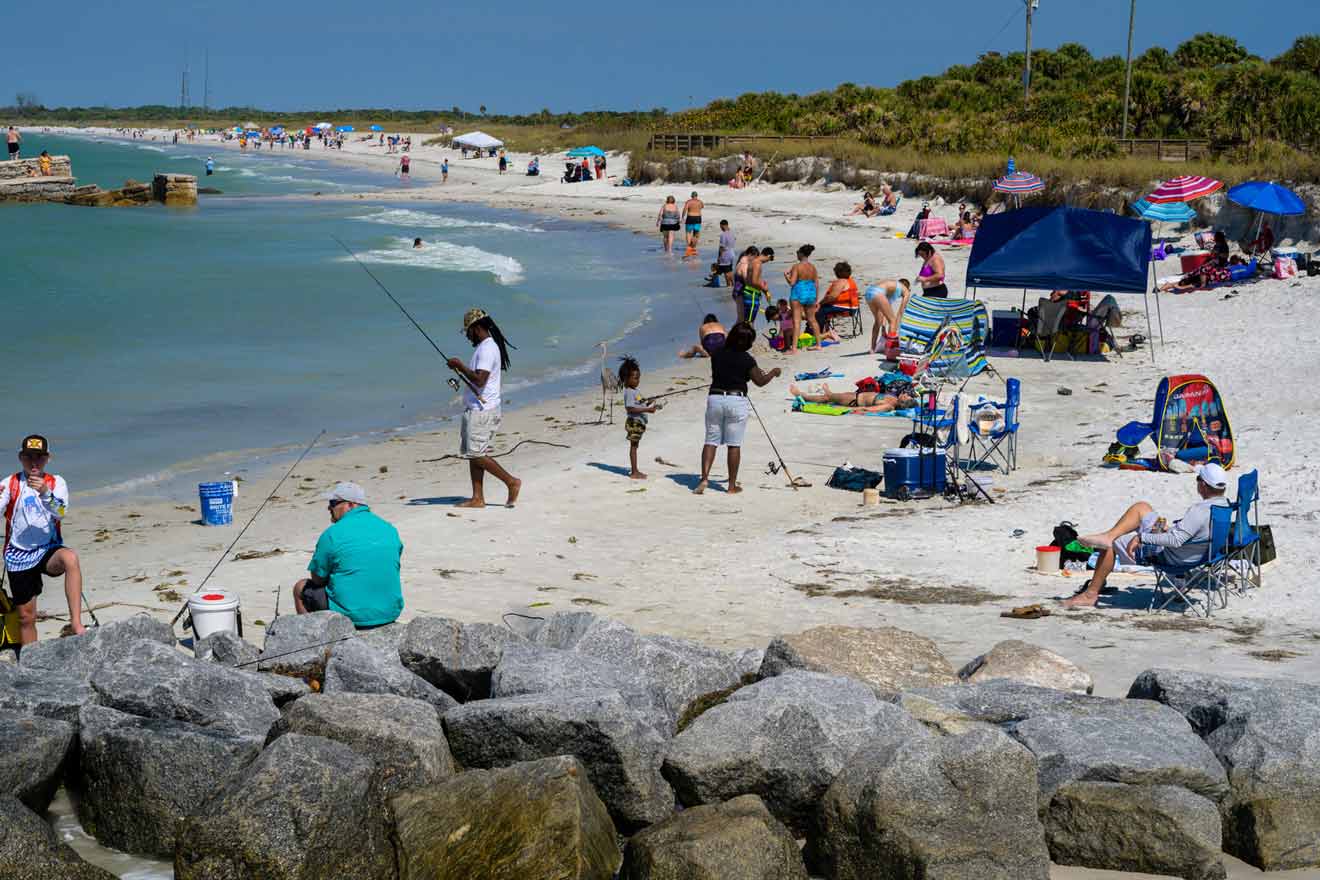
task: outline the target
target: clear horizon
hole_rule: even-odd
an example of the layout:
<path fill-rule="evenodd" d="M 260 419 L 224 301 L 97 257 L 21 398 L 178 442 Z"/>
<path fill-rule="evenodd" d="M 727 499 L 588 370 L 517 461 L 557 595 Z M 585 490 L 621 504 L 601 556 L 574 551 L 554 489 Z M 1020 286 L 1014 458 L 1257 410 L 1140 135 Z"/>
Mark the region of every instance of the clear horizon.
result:
<path fill-rule="evenodd" d="M 1025 45 L 1023 0 L 953 0 L 938 7 L 844 1 L 833 7 L 818 36 L 805 37 L 800 7 L 781 0 L 770 0 L 739 30 L 730 15 L 713 15 L 705 8 L 658 17 L 653 10 L 584 6 L 579 13 L 514 0 L 498 18 L 483 10 L 402 5 L 374 9 L 370 19 L 345 0 L 280 5 L 239 0 L 224 7 L 188 8 L 158 0 L 124 0 L 119 4 L 82 10 L 56 28 L 21 30 L 21 45 L 0 45 L 0 77 L 8 104 L 17 92 L 31 93 L 45 106 L 178 106 L 184 64 L 189 66 L 191 106 L 202 106 L 209 51 L 209 107 L 246 106 L 279 112 L 360 108 L 479 111 L 513 114 L 555 111 L 679 109 L 752 91 L 816 92 L 847 82 L 885 87 L 972 61 L 985 51 L 1016 52 Z M 1314 12 L 1313 0 L 1278 0 L 1267 18 L 1241 15 L 1241 5 L 1227 0 L 1199 0 L 1194 18 L 1181 9 L 1138 0 L 1134 55 L 1156 44 L 1171 49 L 1196 33 L 1211 31 L 1235 36 L 1250 52 L 1268 58 L 1285 51 L 1299 33 L 1278 23 L 1298 25 Z M 1042 0 L 1034 15 L 1033 45 L 1039 49 L 1080 42 L 1098 57 L 1126 53 L 1128 0 Z"/>

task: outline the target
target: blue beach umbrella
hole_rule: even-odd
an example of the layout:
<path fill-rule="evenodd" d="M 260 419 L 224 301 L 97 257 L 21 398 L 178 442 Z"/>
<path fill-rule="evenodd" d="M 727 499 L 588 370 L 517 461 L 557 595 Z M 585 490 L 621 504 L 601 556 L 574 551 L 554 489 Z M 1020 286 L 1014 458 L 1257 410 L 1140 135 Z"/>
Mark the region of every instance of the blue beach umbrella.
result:
<path fill-rule="evenodd" d="M 374 132 L 378 132 L 383 131 L 383 127 L 378 124 L 373 124 L 369 126 L 369 130 Z"/>
<path fill-rule="evenodd" d="M 605 152 L 600 148 L 596 146 L 583 146 L 568 151 L 566 155 L 571 158 L 595 157 L 599 156 L 601 157 L 605 156 Z"/>
<path fill-rule="evenodd" d="M 1237 204 L 1269 214 L 1284 215 L 1300 215 L 1305 213 L 1306 207 L 1302 200 L 1293 192 L 1287 188 L 1272 182 L 1250 181 L 1233 187 L 1228 192 L 1228 198 Z"/>
<path fill-rule="evenodd" d="M 353 126 L 349 125 L 340 125 L 336 130 L 341 133 L 352 132 L 355 130 Z"/>

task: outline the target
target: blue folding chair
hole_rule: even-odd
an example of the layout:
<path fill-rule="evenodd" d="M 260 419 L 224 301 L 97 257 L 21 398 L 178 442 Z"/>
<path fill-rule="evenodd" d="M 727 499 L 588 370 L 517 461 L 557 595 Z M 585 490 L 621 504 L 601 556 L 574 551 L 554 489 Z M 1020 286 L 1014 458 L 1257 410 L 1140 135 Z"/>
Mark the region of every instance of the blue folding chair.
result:
<path fill-rule="evenodd" d="M 1229 563 L 1237 578 L 1235 590 L 1243 595 L 1249 588 L 1261 586 L 1261 562 L 1260 551 L 1258 470 L 1253 470 L 1239 477 L 1238 494 L 1233 506 L 1235 516 L 1229 552 Z"/>
<path fill-rule="evenodd" d="M 1229 552 L 1233 525 L 1234 509 L 1227 505 L 1211 506 L 1211 532 L 1210 541 L 1184 545 L 1184 548 L 1198 546 L 1205 549 L 1200 561 L 1176 565 L 1153 563 L 1156 580 L 1149 611 L 1162 610 L 1173 601 L 1181 601 L 1187 609 L 1196 612 L 1198 603 L 1188 594 L 1197 589 L 1205 593 L 1201 605 L 1204 617 L 1210 617 L 1216 600 L 1221 608 L 1226 608 L 1228 591 L 1237 575 L 1230 564 Z"/>
<path fill-rule="evenodd" d="M 1019 429 L 1020 381 L 1010 377 L 1006 382 L 1006 395 L 1003 403 L 990 402 L 972 409 L 972 418 L 969 424 L 971 435 L 970 449 L 971 469 L 978 469 L 993 457 L 999 461 L 997 467 L 1006 475 L 1017 467 L 1017 438 Z M 976 412 L 985 407 L 992 407 L 1003 411 L 1003 426 L 984 434 L 979 430 Z"/>

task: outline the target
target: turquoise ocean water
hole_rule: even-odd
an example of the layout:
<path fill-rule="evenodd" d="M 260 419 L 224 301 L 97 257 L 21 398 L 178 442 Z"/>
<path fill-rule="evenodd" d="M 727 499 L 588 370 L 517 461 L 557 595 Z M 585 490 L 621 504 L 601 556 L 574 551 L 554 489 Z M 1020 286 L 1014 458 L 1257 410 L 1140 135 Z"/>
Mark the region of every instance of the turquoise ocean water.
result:
<path fill-rule="evenodd" d="M 78 180 L 116 187 L 127 177 L 148 181 L 155 170 L 198 174 L 200 184 L 223 190 L 194 209 L 151 207 L 86 209 L 59 205 L 0 205 L 0 301 L 4 305 L 6 366 L 0 386 L 9 416 L 0 449 L 30 431 L 47 433 L 58 456 L 54 468 L 92 500 L 124 494 L 193 495 L 195 481 L 274 462 L 326 427 L 332 440 L 363 439 L 393 429 L 424 426 L 456 410 L 456 396 L 443 382 L 450 374 L 428 344 L 331 237 L 348 243 L 450 355 L 467 357 L 471 349 L 459 331 L 462 312 L 474 305 L 489 309 L 515 346 L 504 392 L 511 406 L 597 385 L 600 340 L 611 340 L 610 352 L 631 351 L 652 364 L 671 363 L 676 341 L 686 341 L 716 291 L 700 290 L 700 269 L 658 254 L 654 239 L 594 225 L 473 206 L 372 202 L 371 193 L 395 183 L 389 175 L 342 169 L 309 153 L 215 151 L 216 175 L 201 176 L 207 147 L 30 135 L 25 136 L 25 152 L 69 153 Z M 351 202 L 317 200 L 315 193 L 364 193 Z M 427 243 L 420 251 L 410 246 L 418 235 Z"/>

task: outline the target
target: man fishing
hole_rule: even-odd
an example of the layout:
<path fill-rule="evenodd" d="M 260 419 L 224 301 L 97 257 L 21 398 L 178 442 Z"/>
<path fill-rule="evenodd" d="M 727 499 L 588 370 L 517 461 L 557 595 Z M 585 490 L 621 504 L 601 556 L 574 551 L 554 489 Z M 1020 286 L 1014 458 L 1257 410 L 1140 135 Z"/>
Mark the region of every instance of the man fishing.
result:
<path fill-rule="evenodd" d="M 357 628 L 371 628 L 395 622 L 404 606 L 401 588 L 400 563 L 403 545 L 395 527 L 371 511 L 363 487 L 353 482 L 340 482 L 325 496 L 331 524 L 320 536 L 308 568 L 308 577 L 297 582 L 292 591 L 297 614 L 329 610 L 348 616 Z"/>
<path fill-rule="evenodd" d="M 467 386 L 463 393 L 464 411 L 462 419 L 460 455 L 468 460 L 472 487 L 472 497 L 456 505 L 465 508 L 481 508 L 485 506 L 484 489 L 484 475 L 488 472 L 505 484 L 507 493 L 506 507 L 513 507 L 518 497 L 522 483 L 506 471 L 490 454 L 501 420 L 501 372 L 509 367 L 508 343 L 492 318 L 481 309 L 473 308 L 466 312 L 463 319 L 463 332 L 475 350 L 466 366 L 458 357 L 448 358 L 447 365 L 464 378 Z"/>
<path fill-rule="evenodd" d="M 21 644 L 36 642 L 36 597 L 42 593 L 44 577 L 63 577 L 71 627 L 75 635 L 86 631 L 81 622 L 82 578 L 78 554 L 63 545 L 60 526 L 68 505 L 69 491 L 64 479 L 45 470 L 51 454 L 47 438 L 34 434 L 23 438 L 18 455 L 22 469 L 0 483 L 0 505 L 5 515 L 4 566 L 8 575 L 10 593 L 19 615 Z"/>

